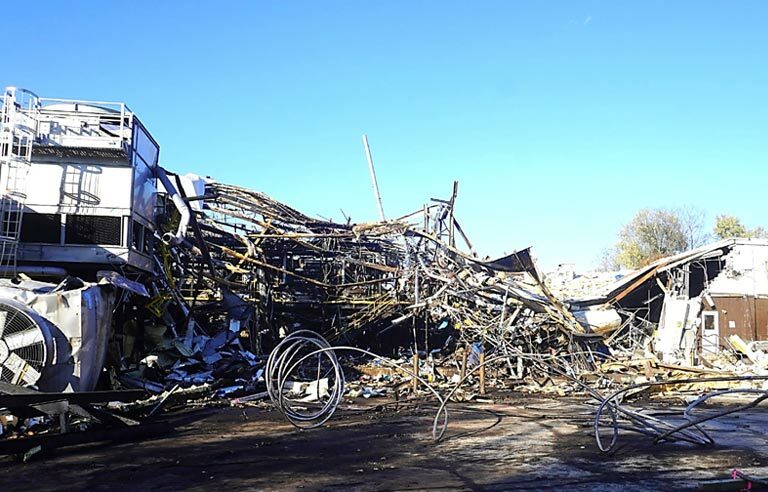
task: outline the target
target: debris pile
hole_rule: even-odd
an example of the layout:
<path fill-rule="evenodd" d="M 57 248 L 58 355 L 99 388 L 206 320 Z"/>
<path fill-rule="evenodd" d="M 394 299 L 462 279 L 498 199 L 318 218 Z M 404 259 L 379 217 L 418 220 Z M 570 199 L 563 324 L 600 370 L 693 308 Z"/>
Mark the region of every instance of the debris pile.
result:
<path fill-rule="evenodd" d="M 635 301 L 637 286 L 657 285 L 648 274 L 638 280 L 638 273 L 620 279 L 609 296 L 561 301 L 538 272 L 529 248 L 495 260 L 479 259 L 455 216 L 456 184 L 449 200 L 436 199 L 414 212 L 391 221 L 357 224 L 314 219 L 262 193 L 193 176 L 198 196 L 184 197 L 191 210 L 186 236 L 158 244 L 156 261 L 160 275 L 153 283 L 154 296 L 146 306 L 168 328 L 165 341 L 141 359 L 139 367 L 120 376 L 122 383 L 160 393 L 178 385 L 211 384 L 237 389 L 237 394 L 264 390 L 261 379 L 264 357 L 288 335 L 303 330 L 315 331 L 335 346 L 353 346 L 407 361 L 411 371 L 442 382 L 468 379 L 484 389 L 486 385 L 560 394 L 583 390 L 578 383 L 601 388 L 678 378 L 704 372 L 730 375 L 755 374 L 755 362 L 716 365 L 716 360 L 705 367 L 668 362 L 660 357 L 655 345 L 659 323 L 653 317 L 656 307 Z M 176 229 L 180 218 L 169 215 L 167 230 Z M 616 275 L 600 276 L 600 285 Z M 403 381 L 379 381 L 397 386 Z M 456 246 L 461 240 L 469 253 Z M 179 191 L 186 189 L 176 176 Z"/>
<path fill-rule="evenodd" d="M 290 421 L 302 427 L 323 424 L 345 397 L 430 392 L 441 404 L 433 427 L 436 437 L 446 431 L 448 402 L 481 396 L 491 387 L 562 395 L 578 391 L 601 402 L 596 423 L 608 413 L 614 429 L 627 425 L 664 441 L 673 436 L 701 442 L 710 440 L 695 430 L 662 425 L 626 408 L 620 398 L 656 392 L 760 391 L 768 366 L 765 342 L 768 338 L 768 240 L 729 239 L 659 260 L 635 272 L 578 276 L 568 264 L 546 280 L 537 269 L 529 247 L 495 260 L 479 258 L 456 216 L 457 182 L 447 200 L 434 198 L 412 213 L 387 221 L 377 193 L 381 220 L 370 224 L 314 219 L 260 192 L 196 176 L 167 173 L 159 164 L 159 145 L 126 104 L 41 98 L 24 89 L 6 88 L 0 104 L 0 174 L 5 192 L 0 199 L 0 275 L 13 278 L 0 281 L 0 378 L 5 422 L 31 422 L 25 430 L 63 418 L 59 428 L 66 434 L 66 416 L 74 414 L 127 431 L 119 412 L 152 414 L 176 404 L 242 404 L 268 396 Z M 105 402 L 130 396 L 142 399 L 105 408 Z M 377 189 L 371 156 L 367 149 L 373 185 Z"/>
<path fill-rule="evenodd" d="M 765 346 L 730 336 L 731 350 L 689 365 L 659 355 L 660 309 L 655 302 L 679 286 L 679 277 L 669 273 L 666 286 L 656 276 L 668 271 L 669 262 L 620 279 L 609 295 L 561 301 L 538 271 L 529 247 L 495 260 L 479 259 L 454 214 L 457 186 L 448 200 L 436 199 L 415 212 L 393 220 L 362 224 L 343 223 L 313 219 L 259 192 L 206 180 L 195 180 L 196 196 L 186 196 L 180 176 L 174 177 L 186 211 L 174 194 L 175 210 L 167 199 L 162 229 L 155 237 L 154 258 L 157 274 L 122 295 L 115 309 L 115 334 L 108 359 L 113 387 L 146 391 L 155 396 L 113 407 L 120 412 L 153 412 L 179 404 L 245 404 L 269 396 L 280 411 L 298 427 L 315 427 L 328 421 L 344 397 L 373 397 L 425 390 L 439 401 L 433 432 L 438 440 L 448 428 L 447 403 L 475 398 L 491 387 L 562 395 L 570 393 L 586 394 L 601 403 L 595 421 L 598 446 L 606 449 L 597 433 L 607 417 L 614 444 L 619 427 L 655 435 L 658 441 L 680 439 L 703 444 L 711 439 L 705 434 L 692 434 L 687 424 L 660 424 L 623 405 L 617 398 L 657 392 L 758 391 L 765 381 Z M 366 358 L 348 365 L 347 353 Z M 662 293 L 650 296 L 657 285 Z"/>
<path fill-rule="evenodd" d="M 197 333 L 216 334 L 212 327 L 229 328 L 255 353 L 268 352 L 280 339 L 297 330 L 314 330 L 332 342 L 393 352 L 404 348 L 424 360 L 452 354 L 456 348 L 477 345 L 506 354 L 517 353 L 558 355 L 576 372 L 594 370 L 601 357 L 596 342 L 563 303 L 551 293 L 539 275 L 528 248 L 491 262 L 477 258 L 453 213 L 457 187 L 449 200 L 438 200 L 400 219 L 370 224 L 341 224 L 311 218 L 261 193 L 209 181 L 191 224 L 190 246 L 161 247 L 163 257 L 157 259 L 165 275 L 164 283 L 177 291 L 171 299 L 206 303 L 176 310 L 190 315 L 185 324 Z M 519 380 L 531 364 L 525 359 L 507 366 L 512 377 Z M 460 237 L 471 252 L 462 252 L 455 243 Z"/>
<path fill-rule="evenodd" d="M 161 393 L 169 389 L 169 385 L 184 387 L 210 385 L 211 390 L 226 395 L 253 390 L 255 381 L 259 379 L 263 360 L 242 347 L 235 333 L 226 330 L 213 337 L 202 335 L 195 336 L 189 341 L 179 338 L 171 340 L 163 339 L 160 345 L 143 358 L 135 369 L 122 372 L 118 377 L 119 382 L 124 386 L 144 389 L 152 393 Z"/>

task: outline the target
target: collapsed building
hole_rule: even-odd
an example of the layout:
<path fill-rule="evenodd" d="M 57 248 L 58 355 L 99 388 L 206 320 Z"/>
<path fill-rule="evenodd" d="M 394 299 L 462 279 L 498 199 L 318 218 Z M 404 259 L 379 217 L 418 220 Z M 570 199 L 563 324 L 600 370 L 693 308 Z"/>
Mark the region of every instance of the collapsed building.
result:
<path fill-rule="evenodd" d="M 561 333 L 583 332 L 582 326 L 543 284 L 527 249 L 496 261 L 484 261 L 457 248 L 458 240 L 473 248 L 454 215 L 457 186 L 448 200 L 437 199 L 400 219 L 367 224 L 342 224 L 313 219 L 261 193 L 193 176 L 173 176 L 174 184 L 159 164 L 159 146 L 138 118 L 124 103 L 45 99 L 22 89 L 8 88 L 3 98 L 3 177 L 7 192 L 3 198 L 3 271 L 6 276 L 58 281 L 75 276 L 91 284 L 116 271 L 137 284 L 120 295 L 113 317 L 101 319 L 99 330 L 84 337 L 102 348 L 111 340 L 112 362 L 120 370 L 136 364 L 154 349 L 166 350 L 157 337 L 178 341 L 174 358 L 149 359 L 156 370 L 146 371 L 146 363 L 120 381 L 162 391 L 166 384 L 146 385 L 145 373 L 178 373 L 180 358 L 194 356 L 215 339 L 218 351 L 234 342 L 240 350 L 263 354 L 289 333 L 299 329 L 313 329 L 335 341 L 378 347 L 405 346 L 414 353 L 449 354 L 459 340 L 468 344 L 491 325 L 506 331 L 512 324 L 528 327 L 531 346 L 570 345 Z M 183 381 L 212 381 L 211 353 L 205 365 L 183 363 Z M 101 350 L 90 366 L 100 367 L 105 359 Z M 537 335 L 530 330 L 545 325 L 550 327 Z M 74 346 L 81 337 L 71 335 L 69 345 Z"/>
<path fill-rule="evenodd" d="M 18 274 L 39 280 L 61 280 L 71 275 L 93 283 L 116 271 L 135 282 L 112 318 L 103 321 L 98 347 L 116 334 L 114 361 L 138 361 L 152 348 L 143 342 L 159 335 L 183 340 L 189 345 L 194 336 L 214 337 L 224 331 L 251 353 L 265 353 L 292 330 L 311 329 L 333 341 L 391 350 L 402 346 L 425 354 L 478 342 L 508 351 L 521 326 L 534 327 L 525 349 L 535 352 L 559 346 L 570 351 L 569 361 L 582 358 L 572 344 L 592 347 L 577 365 L 594 368 L 607 349 L 614 354 L 652 340 L 661 359 L 697 365 L 704 353 L 718 351 L 728 334 L 750 342 L 768 337 L 765 315 L 765 241 L 732 239 L 660 260 L 619 280 L 601 295 L 562 302 L 549 291 L 526 248 L 496 261 L 480 261 L 454 214 L 457 184 L 448 200 L 436 199 L 402 218 L 366 224 L 343 224 L 311 218 L 262 193 L 192 175 L 170 177 L 159 165 L 159 146 L 135 113 L 123 103 L 46 99 L 20 89 L 8 88 L 4 94 L 2 110 L 3 209 L 1 271 L 10 278 Z M 456 247 L 463 240 L 469 254 Z"/>
<path fill-rule="evenodd" d="M 270 396 L 287 417 L 291 412 L 282 388 L 302 387 L 324 402 L 325 412 L 298 420 L 321 423 L 329 418 L 345 391 L 343 372 L 335 355 L 315 362 L 330 376 L 320 377 L 297 362 L 296 374 L 284 363 L 273 373 L 267 357 L 294 356 L 313 344 L 324 353 L 339 345 L 382 360 L 371 349 L 392 359 L 386 363 L 427 385 L 444 406 L 466 382 L 477 384 L 481 394 L 486 385 L 557 393 L 578 392 L 590 394 L 617 415 L 626 416 L 648 433 L 647 423 L 599 392 L 642 379 L 649 389 L 665 378 L 696 366 L 714 367 L 710 355 L 731 347 L 757 365 L 752 377 L 764 377 L 762 341 L 768 337 L 768 242 L 731 239 L 661 260 L 626 276 L 599 295 L 564 300 L 553 294 L 536 266 L 529 247 L 493 261 L 479 258 L 455 215 L 458 182 L 447 199 L 433 199 L 411 213 L 392 220 L 353 224 L 312 218 L 260 192 L 206 178 L 167 172 L 159 164 L 159 145 L 126 104 L 41 98 L 25 90 L 5 89 L 0 112 L 0 271 L 5 278 L 0 283 L 0 361 L 3 382 L 37 391 L 82 393 L 95 389 L 136 389 L 157 395 L 152 412 L 175 392 L 191 391 L 206 398 Z M 450 389 L 444 401 L 431 383 Z M 647 369 L 652 362 L 665 367 L 664 371 Z M 730 371 L 727 376 L 740 383 L 740 375 Z"/>
<path fill-rule="evenodd" d="M 768 340 L 768 241 L 761 239 L 743 239 L 733 238 L 717 242 L 654 262 L 628 275 L 606 288 L 604 293 L 588 298 L 570 300 L 574 308 L 597 315 L 614 318 L 621 328 L 616 336 L 645 336 L 653 345 L 654 352 L 663 360 L 692 366 L 704 364 L 724 348 L 733 348 L 734 340 L 740 339 L 746 342 L 764 342 Z"/>

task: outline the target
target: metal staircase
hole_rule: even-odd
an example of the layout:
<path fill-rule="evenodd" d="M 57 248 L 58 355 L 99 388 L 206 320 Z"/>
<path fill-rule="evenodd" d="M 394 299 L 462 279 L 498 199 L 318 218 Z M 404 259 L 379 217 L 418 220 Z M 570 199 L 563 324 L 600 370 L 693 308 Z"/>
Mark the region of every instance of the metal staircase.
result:
<path fill-rule="evenodd" d="M 33 145 L 37 134 L 40 107 L 38 97 L 32 93 L 21 89 L 11 87 L 4 90 L 0 110 L 0 277 L 14 277 L 16 273 L 16 260 L 26 197 L 26 179 L 31 163 Z"/>

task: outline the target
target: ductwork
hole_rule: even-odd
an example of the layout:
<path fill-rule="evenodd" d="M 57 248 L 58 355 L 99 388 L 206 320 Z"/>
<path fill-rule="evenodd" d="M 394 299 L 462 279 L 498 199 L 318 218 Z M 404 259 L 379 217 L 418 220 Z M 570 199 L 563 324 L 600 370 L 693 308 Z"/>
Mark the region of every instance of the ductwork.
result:
<path fill-rule="evenodd" d="M 177 230 L 175 234 L 169 233 L 164 234 L 162 238 L 163 242 L 169 245 L 179 245 L 185 241 L 186 233 L 191 217 L 191 210 L 179 193 L 175 186 L 170 181 L 164 169 L 159 166 L 155 166 L 155 172 L 157 177 L 160 181 L 180 214 L 180 221 Z"/>

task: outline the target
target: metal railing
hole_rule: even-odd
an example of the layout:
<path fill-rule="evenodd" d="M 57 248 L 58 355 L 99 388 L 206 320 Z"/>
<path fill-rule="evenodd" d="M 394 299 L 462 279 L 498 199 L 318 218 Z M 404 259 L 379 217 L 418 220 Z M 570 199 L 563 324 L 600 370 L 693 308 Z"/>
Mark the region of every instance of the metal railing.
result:
<path fill-rule="evenodd" d="M 4 90 L 0 110 L 0 276 L 16 276 L 16 261 L 26 197 L 26 179 L 31 163 L 33 145 L 37 137 L 40 106 L 38 97 L 29 91 L 10 87 Z"/>
<path fill-rule="evenodd" d="M 51 98 L 39 98 L 39 125 L 43 126 L 48 123 L 56 123 L 60 125 L 62 120 L 70 118 L 97 119 L 99 135 L 94 137 L 95 141 L 112 141 L 115 145 L 120 144 L 127 148 L 131 146 L 132 132 L 134 124 L 134 114 L 123 102 L 91 101 Z M 48 135 L 39 135 L 45 141 L 51 140 Z M 103 134 L 106 127 L 110 135 Z"/>

